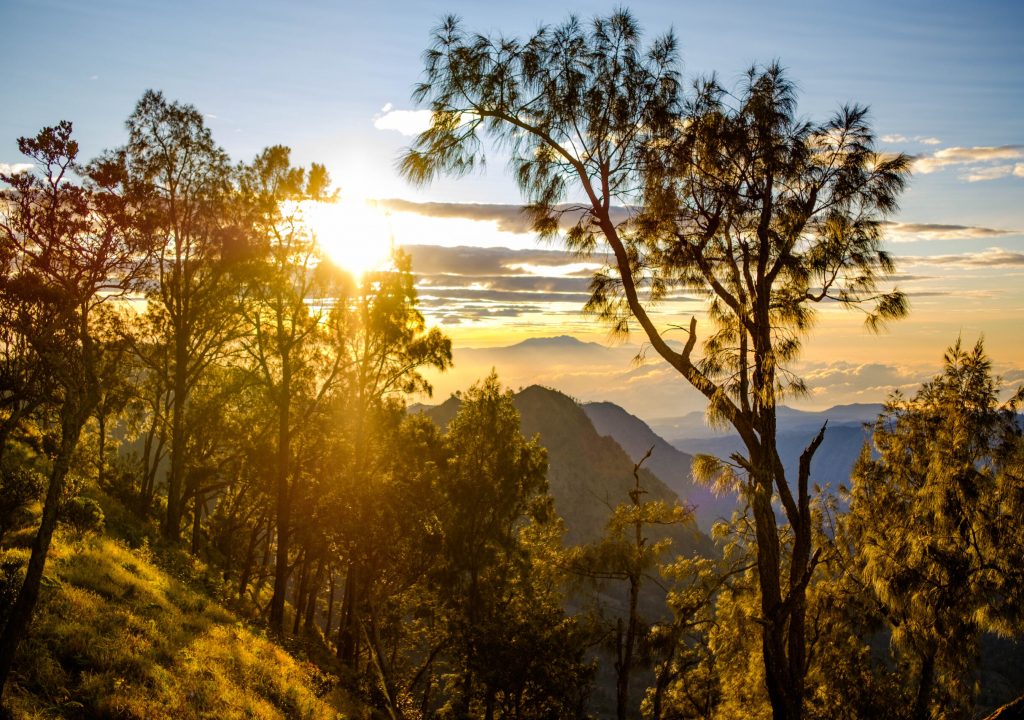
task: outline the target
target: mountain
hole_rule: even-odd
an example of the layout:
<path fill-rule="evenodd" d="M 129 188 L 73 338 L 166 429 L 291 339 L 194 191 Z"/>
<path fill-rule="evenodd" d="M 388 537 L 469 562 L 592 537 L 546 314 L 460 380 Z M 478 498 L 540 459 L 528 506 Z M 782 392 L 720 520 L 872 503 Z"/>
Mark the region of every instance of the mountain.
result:
<path fill-rule="evenodd" d="M 614 403 L 606 402 L 583 403 L 582 408 L 599 434 L 613 438 L 626 452 L 634 462 L 639 461 L 651 449 L 651 454 L 642 467 L 651 471 L 681 498 L 694 507 L 696 523 L 701 530 L 707 533 L 718 518 L 728 518 L 736 505 L 736 498 L 732 496 L 716 496 L 710 489 L 694 483 L 691 476 L 692 456 L 676 448 L 653 431 L 645 422 Z"/>
<path fill-rule="evenodd" d="M 870 440 L 870 429 L 865 425 L 875 421 L 883 406 L 879 404 L 853 404 L 836 406 L 819 412 L 803 411 L 781 406 L 778 410 L 778 425 L 777 438 L 779 451 L 789 479 L 795 481 L 800 454 L 825 422 L 829 421 L 824 440 L 815 454 L 811 465 L 811 481 L 820 485 L 829 484 L 833 490 L 842 485 L 848 485 L 850 474 L 865 442 Z M 673 440 L 672 445 L 681 451 L 693 454 L 708 454 L 724 458 L 736 452 L 744 452 L 743 444 L 734 432 L 712 435 L 705 432 Z M 694 429 L 692 418 L 686 415 L 686 420 L 676 417 L 674 427 Z"/>
<path fill-rule="evenodd" d="M 812 437 L 827 418 L 830 428 L 839 425 L 860 425 L 873 422 L 882 411 L 883 405 L 879 403 L 854 403 L 856 404 L 837 405 L 822 411 L 805 411 L 783 406 L 777 408 L 778 429 L 783 432 L 812 431 Z M 675 447 L 680 447 L 684 441 L 701 438 L 725 437 L 734 434 L 731 428 L 715 428 L 707 426 L 704 411 L 694 411 L 681 416 L 663 417 L 652 418 L 649 423 L 654 432 L 670 441 Z"/>
<path fill-rule="evenodd" d="M 633 485 L 634 460 L 615 440 L 599 433 L 583 409 L 572 398 L 555 390 L 534 385 L 526 388 L 514 396 L 514 402 L 520 414 L 522 431 L 527 437 L 539 433 L 541 444 L 548 450 L 548 483 L 558 512 L 566 522 L 566 544 L 579 544 L 594 541 L 600 537 L 612 508 L 629 500 L 628 494 Z M 692 524 L 687 526 L 670 526 L 661 530 L 673 540 L 673 553 L 711 552 L 711 541 Z M 654 473 L 641 467 L 640 479 L 650 498 L 671 502 L 679 500 L 678 495 Z M 440 405 L 417 407 L 444 428 L 454 416 L 461 401 L 453 396 Z"/>

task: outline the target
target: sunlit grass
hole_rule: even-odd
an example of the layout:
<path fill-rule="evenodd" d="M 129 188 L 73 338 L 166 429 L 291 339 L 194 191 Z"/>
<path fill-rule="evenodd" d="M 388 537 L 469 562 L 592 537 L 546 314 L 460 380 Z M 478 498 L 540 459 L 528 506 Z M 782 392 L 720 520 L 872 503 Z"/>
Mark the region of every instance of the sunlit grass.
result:
<path fill-rule="evenodd" d="M 165 572 L 145 546 L 135 549 L 104 535 L 79 538 L 59 534 L 49 558 L 43 590 L 29 639 L 21 647 L 7 696 L 14 718 L 87 717 L 136 718 L 344 718 L 338 696 L 326 694 L 333 684 L 311 663 L 297 660 L 277 645 L 245 625 L 215 601 Z M 27 549 L 7 549 L 4 555 L 27 557 Z"/>

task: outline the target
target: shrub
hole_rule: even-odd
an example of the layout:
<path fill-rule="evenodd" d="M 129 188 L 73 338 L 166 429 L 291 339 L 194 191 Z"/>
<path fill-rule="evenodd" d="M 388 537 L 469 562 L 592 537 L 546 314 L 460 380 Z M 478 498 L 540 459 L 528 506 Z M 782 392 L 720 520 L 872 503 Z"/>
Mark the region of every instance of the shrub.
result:
<path fill-rule="evenodd" d="M 87 532 L 100 530 L 104 523 L 104 513 L 99 504 L 93 499 L 79 496 L 71 499 L 62 506 L 60 520 L 82 535 Z"/>
<path fill-rule="evenodd" d="M 6 532 L 23 524 L 29 515 L 25 512 L 30 504 L 36 501 L 40 495 L 44 486 L 44 479 L 41 474 L 33 470 L 19 466 L 5 466 L 0 469 L 0 540 Z"/>

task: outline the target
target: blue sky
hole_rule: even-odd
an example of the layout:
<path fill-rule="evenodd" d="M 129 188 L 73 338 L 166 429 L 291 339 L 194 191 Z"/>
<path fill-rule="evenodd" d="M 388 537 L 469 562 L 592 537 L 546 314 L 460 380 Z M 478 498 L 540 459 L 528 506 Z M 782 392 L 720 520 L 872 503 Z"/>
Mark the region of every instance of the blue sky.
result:
<path fill-rule="evenodd" d="M 342 191 L 372 197 L 454 203 L 444 212 L 397 213 L 391 232 L 407 244 L 503 246 L 522 253 L 537 247 L 530 233 L 510 231 L 499 206 L 489 215 L 464 204 L 515 205 L 521 200 L 499 157 L 492 157 L 485 175 L 412 189 L 395 176 L 393 163 L 410 138 L 393 129 L 397 112 L 412 110 L 409 94 L 417 80 L 430 31 L 445 13 L 460 15 L 469 29 L 520 36 L 575 12 L 585 18 L 616 8 L 607 3 L 337 2 L 53 1 L 0 0 L 5 69 L 0 75 L 0 164 L 19 163 L 14 139 L 65 118 L 73 121 L 86 158 L 124 141 L 123 122 L 143 92 L 150 87 L 201 109 L 216 138 L 236 160 L 248 159 L 268 144 L 289 144 L 298 162 L 325 162 Z M 1011 378 L 1024 361 L 1024 2 L 657 2 L 648 0 L 627 5 L 650 37 L 672 29 L 679 39 L 685 77 L 716 71 L 728 85 L 751 63 L 779 59 L 801 89 L 800 112 L 820 120 L 844 102 L 869 104 L 882 147 L 920 156 L 889 247 L 900 258 L 913 315 L 884 338 L 867 339 L 852 318 L 823 321 L 808 348 L 808 364 L 850 363 L 856 367 L 879 361 L 911 378 L 937 366 L 943 349 L 961 332 L 969 342 L 983 332 L 992 355 Z M 566 286 L 564 261 L 552 256 L 524 271 L 537 281 L 527 290 L 491 272 L 455 298 L 428 298 L 427 310 L 463 345 L 497 344 L 549 332 L 552 323 L 583 338 L 601 340 L 601 333 L 577 312 L 579 304 L 570 293 L 557 302 L 537 291 Z M 443 264 L 443 253 L 419 253 Z M 490 270 L 522 261 L 507 257 Z"/>

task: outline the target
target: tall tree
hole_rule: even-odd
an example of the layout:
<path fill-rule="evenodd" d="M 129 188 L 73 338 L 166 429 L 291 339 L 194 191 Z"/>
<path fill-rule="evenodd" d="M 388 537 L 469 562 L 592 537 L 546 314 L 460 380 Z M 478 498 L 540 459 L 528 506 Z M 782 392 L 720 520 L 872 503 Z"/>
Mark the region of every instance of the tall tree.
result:
<path fill-rule="evenodd" d="M 975 696 L 975 673 L 982 631 L 1018 636 L 1024 629 L 1024 580 L 1020 560 L 1024 555 L 1024 538 L 1019 521 L 1024 508 L 1024 442 L 1016 411 L 1023 389 L 1006 405 L 998 403 L 998 385 L 980 340 L 971 351 L 961 347 L 959 340 L 946 354 L 944 372 L 923 386 L 912 399 L 894 395 L 874 425 L 875 457 L 866 446 L 854 469 L 848 522 L 858 573 L 873 595 L 889 625 L 901 670 L 912 700 L 910 717 L 915 719 L 971 717 Z"/>
<path fill-rule="evenodd" d="M 550 572 L 557 563 L 544 562 L 559 543 L 561 527 L 546 487 L 546 453 L 535 438 L 528 440 L 520 432 L 520 421 L 510 391 L 502 391 L 494 373 L 466 392 L 445 437 L 449 458 L 439 478 L 437 521 L 440 548 L 432 576 L 432 590 L 450 640 L 451 666 L 447 704 L 453 717 L 575 717 L 580 711 L 577 703 L 587 675 L 581 671 L 582 653 L 571 622 L 564 619 L 558 575 Z"/>
<path fill-rule="evenodd" d="M 0 288 L 1 306 L 13 313 L 5 321 L 22 338 L 13 347 L 31 348 L 33 361 L 44 367 L 43 424 L 50 426 L 55 437 L 49 463 L 49 476 L 40 524 L 32 545 L 26 575 L 0 635 L 0 696 L 7 679 L 15 653 L 28 628 L 38 595 L 65 482 L 83 428 L 100 400 L 100 351 L 95 324 L 97 307 L 134 287 L 145 261 L 145 247 L 129 229 L 132 209 L 123 196 L 124 166 L 117 162 L 97 161 L 84 170 L 77 162 L 78 144 L 72 138 L 71 122 L 45 128 L 33 138 L 19 138 L 18 149 L 36 165 L 35 171 L 0 177 L 9 187 L 0 198 L 0 232 L 6 264 Z M 76 173 L 87 176 L 84 184 L 75 182 Z"/>
<path fill-rule="evenodd" d="M 277 534 L 275 577 L 269 622 L 274 631 L 283 632 L 285 600 L 290 570 L 289 552 L 292 533 L 292 510 L 301 474 L 295 464 L 293 441 L 310 423 L 339 377 L 344 357 L 331 349 L 330 334 L 340 332 L 338 305 L 326 301 L 340 291 L 328 288 L 329 275 L 319 268 L 318 248 L 310 228 L 303 222 L 302 203 L 317 200 L 325 200 L 329 179 L 323 167 L 315 164 L 308 171 L 290 166 L 290 149 L 276 145 L 263 151 L 250 166 L 242 168 L 240 180 L 251 248 L 240 305 L 245 331 L 240 340 L 255 379 L 264 392 L 274 413 L 276 449 L 273 488 Z"/>
<path fill-rule="evenodd" d="M 354 292 L 339 306 L 345 330 L 339 337 L 346 367 L 346 387 L 336 404 L 339 435 L 347 446 L 347 458 L 339 484 L 339 513 L 350 527 L 342 532 L 348 563 L 345 579 L 345 596 L 353 600 L 345 608 L 339 629 L 338 653 L 342 660 L 351 665 L 360 632 L 358 608 L 361 598 L 374 596 L 376 590 L 370 586 L 382 579 L 364 561 L 375 554 L 373 539 L 359 526 L 375 517 L 382 469 L 390 463 L 393 448 L 382 442 L 374 422 L 389 416 L 389 402 L 404 402 L 404 397 L 415 392 L 430 395 L 432 388 L 422 373 L 426 367 L 444 371 L 451 365 L 451 341 L 437 328 L 428 328 L 419 309 L 410 256 L 397 249 L 388 269 L 365 274 L 356 280 Z"/>
<path fill-rule="evenodd" d="M 814 437 L 803 456 L 794 488 L 787 479 L 776 443 L 776 404 L 783 393 L 803 388 L 789 370 L 813 321 L 815 304 L 825 301 L 866 308 L 869 327 L 907 312 L 903 294 L 878 290 L 878 282 L 894 268 L 881 246 L 882 219 L 895 208 L 909 168 L 909 158 L 876 154 L 865 108 L 845 106 L 829 121 L 817 125 L 797 119 L 795 90 L 778 65 L 751 69 L 737 92 L 729 93 L 713 79 L 700 82 L 688 98 L 679 87 L 675 38 L 668 34 L 643 49 L 639 30 L 629 13 L 621 11 L 586 26 L 574 17 L 559 27 L 544 27 L 525 41 L 468 34 L 454 17 L 440 25 L 425 56 L 425 78 L 413 95 L 432 110 L 432 126 L 418 136 L 403 159 L 401 169 L 413 182 L 426 183 L 441 173 L 465 174 L 485 159 L 485 133 L 505 148 L 539 233 L 555 237 L 566 224 L 565 245 L 587 256 L 605 249 L 610 265 L 594 276 L 588 308 L 625 333 L 635 321 L 654 350 L 708 400 L 710 417 L 733 426 L 746 446 L 734 459 L 753 507 L 756 528 L 765 681 L 776 719 L 802 717 L 806 665 L 805 594 L 815 560 L 808 491 L 810 461 L 823 436 Z M 660 322 L 651 307 L 681 289 L 704 299 L 709 332 L 704 335 L 703 356 L 697 358 L 698 319 L 690 317 L 681 349 L 667 341 L 676 324 Z M 790 556 L 783 559 L 772 495 L 777 495 L 795 538 Z"/>
<path fill-rule="evenodd" d="M 648 492 L 641 484 L 640 467 L 650 456 L 653 448 L 633 467 L 634 485 L 629 492 L 629 502 L 620 504 L 613 510 L 604 535 L 597 543 L 579 548 L 571 555 L 570 571 L 592 579 L 626 581 L 628 588 L 625 623 L 620 616 L 617 620 L 615 639 L 616 713 L 618 720 L 625 720 L 630 710 L 630 681 L 637 664 L 640 647 L 648 638 L 649 629 L 641 618 L 639 605 L 641 589 L 656 570 L 659 562 L 672 544 L 669 537 L 652 543 L 646 534 L 650 526 L 682 524 L 692 520 L 692 513 L 677 503 L 671 506 L 661 500 L 647 501 L 642 498 Z"/>
<path fill-rule="evenodd" d="M 154 262 L 155 280 L 147 293 L 148 307 L 159 340 L 167 346 L 167 362 L 156 368 L 169 373 L 166 382 L 170 403 L 170 467 L 167 482 L 167 509 L 162 530 L 167 538 L 178 539 L 184 509 L 183 494 L 187 463 L 185 422 L 189 397 L 206 368 L 218 357 L 231 333 L 234 317 L 229 291 L 226 245 L 231 235 L 225 231 L 225 200 L 231 174 L 225 152 L 216 145 L 198 110 L 193 106 L 167 101 L 162 93 L 150 90 L 145 93 L 126 122 L 129 135 L 127 146 L 117 152 L 127 163 L 130 185 L 147 211 L 139 222 L 157 249 Z"/>

